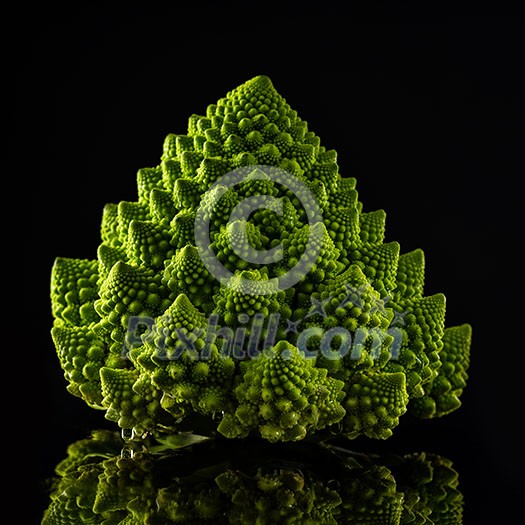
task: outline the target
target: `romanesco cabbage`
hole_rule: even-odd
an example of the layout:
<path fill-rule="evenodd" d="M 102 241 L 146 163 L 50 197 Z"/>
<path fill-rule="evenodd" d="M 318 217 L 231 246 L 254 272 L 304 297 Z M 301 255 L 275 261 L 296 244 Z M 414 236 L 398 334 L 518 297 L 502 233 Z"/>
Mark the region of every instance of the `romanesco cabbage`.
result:
<path fill-rule="evenodd" d="M 278 93 L 267 76 L 258 76 L 235 88 L 201 114 L 190 115 L 186 134 L 167 134 L 158 165 L 137 170 L 137 200 L 106 204 L 101 215 L 100 244 L 92 259 L 57 257 L 51 272 L 52 337 L 70 393 L 83 399 L 89 406 L 104 410 L 106 418 L 139 435 L 173 433 L 187 427 L 204 433 L 216 431 L 231 439 L 255 434 L 271 442 L 302 440 L 323 430 L 348 437 L 388 438 L 406 412 L 422 418 L 440 417 L 458 408 L 467 377 L 471 336 L 470 324 L 445 327 L 445 295 L 424 295 L 425 258 L 422 249 L 401 253 L 398 242 L 385 242 L 385 211 L 365 209 L 357 196 L 356 179 L 341 175 L 335 151 L 322 146 L 318 137 Z"/>

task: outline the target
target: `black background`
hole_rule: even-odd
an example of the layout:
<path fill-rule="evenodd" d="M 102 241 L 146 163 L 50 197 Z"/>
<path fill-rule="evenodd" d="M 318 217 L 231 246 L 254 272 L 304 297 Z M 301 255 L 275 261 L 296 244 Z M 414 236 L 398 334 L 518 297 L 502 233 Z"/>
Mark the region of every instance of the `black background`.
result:
<path fill-rule="evenodd" d="M 49 276 L 54 257 L 95 258 L 103 204 L 135 199 L 135 171 L 158 163 L 166 133 L 185 133 L 190 113 L 205 113 L 206 106 L 255 75 L 265 74 L 327 147 L 337 150 L 341 174 L 356 177 L 360 199 L 368 210 L 383 208 L 387 213 L 387 240 L 399 240 L 403 252 L 419 247 L 425 251 L 427 268 L 426 293 L 446 293 L 448 325 L 470 322 L 474 330 L 469 383 L 460 410 L 441 420 L 416 422 L 405 416 L 392 439 L 379 443 L 355 441 L 355 449 L 408 451 L 427 450 L 448 456 L 456 465 L 465 499 L 465 523 L 505 523 L 521 504 L 523 458 L 523 286 L 521 262 L 523 193 L 519 183 L 523 173 L 523 85 L 521 76 L 524 24 L 518 16 L 429 17 L 416 20 L 407 16 L 378 16 L 366 24 L 335 10 L 283 10 L 276 16 L 269 7 L 232 9 L 231 16 L 204 6 L 193 9 L 166 9 L 154 14 L 136 8 L 117 13 L 86 10 L 75 14 L 47 12 L 17 15 L 18 32 L 11 48 L 16 51 L 16 131 L 21 149 L 11 179 L 28 207 L 18 208 L 16 194 L 4 196 L 28 222 L 19 235 L 23 248 L 23 314 L 16 363 L 28 370 L 16 391 L 24 400 L 10 399 L 20 423 L 10 429 L 9 454 L 28 460 L 15 491 L 24 497 L 19 512 L 29 509 L 36 524 L 47 502 L 43 484 L 71 441 L 85 436 L 91 428 L 113 425 L 68 393 L 50 338 Z"/>

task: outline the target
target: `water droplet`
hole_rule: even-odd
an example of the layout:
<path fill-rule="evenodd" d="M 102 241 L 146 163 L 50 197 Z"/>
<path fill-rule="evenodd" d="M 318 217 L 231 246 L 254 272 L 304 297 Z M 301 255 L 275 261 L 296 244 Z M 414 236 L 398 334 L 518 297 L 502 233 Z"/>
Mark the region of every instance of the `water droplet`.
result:
<path fill-rule="evenodd" d="M 340 483 L 339 481 L 335 479 L 330 479 L 326 484 L 328 488 L 335 491 L 339 491 L 340 489 Z"/>
<path fill-rule="evenodd" d="M 134 439 L 135 435 L 135 433 L 133 429 L 129 429 L 125 428 L 127 429 L 122 429 L 121 434 L 123 440 L 128 441 Z"/>
<path fill-rule="evenodd" d="M 121 458 L 125 459 L 129 459 L 133 458 L 134 454 L 132 447 L 128 446 L 124 446 L 121 450 Z"/>

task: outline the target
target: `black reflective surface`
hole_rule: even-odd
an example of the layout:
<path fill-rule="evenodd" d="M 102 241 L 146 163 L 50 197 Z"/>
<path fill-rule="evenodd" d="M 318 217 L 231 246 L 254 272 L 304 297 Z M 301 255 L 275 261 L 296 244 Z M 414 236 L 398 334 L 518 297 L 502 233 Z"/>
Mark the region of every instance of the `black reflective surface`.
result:
<path fill-rule="evenodd" d="M 162 442 L 124 439 L 116 431 L 98 430 L 68 446 L 67 455 L 56 467 L 56 476 L 51 485 L 50 501 L 42 521 L 42 525 L 91 524 L 137 524 L 141 523 L 165 525 L 179 523 L 253 524 L 292 523 L 328 525 L 353 523 L 358 524 L 397 525 L 403 523 L 427 523 L 460 524 L 463 517 L 463 496 L 459 488 L 459 475 L 450 459 L 432 453 L 384 454 L 360 453 L 352 450 L 347 442 L 301 443 L 273 445 L 262 441 L 248 440 L 240 443 L 233 440 L 202 438 L 189 434 Z"/>

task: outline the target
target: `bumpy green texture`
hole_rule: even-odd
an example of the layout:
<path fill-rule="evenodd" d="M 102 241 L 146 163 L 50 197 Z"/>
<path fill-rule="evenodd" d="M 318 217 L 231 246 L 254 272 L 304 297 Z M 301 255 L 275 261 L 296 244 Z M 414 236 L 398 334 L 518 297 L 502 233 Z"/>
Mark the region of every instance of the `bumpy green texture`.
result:
<path fill-rule="evenodd" d="M 258 435 L 271 442 L 297 441 L 324 433 L 387 439 L 407 411 L 421 418 L 440 417 L 458 408 L 467 377 L 471 335 L 470 325 L 445 326 L 445 298 L 442 293 L 425 294 L 425 258 L 420 249 L 402 253 L 398 242 L 385 240 L 386 213 L 382 210 L 366 210 L 357 195 L 356 180 L 341 173 L 335 151 L 326 148 L 265 76 L 258 76 L 235 88 L 200 114 L 190 114 L 186 133 L 167 135 L 158 165 L 137 170 L 137 200 L 106 204 L 101 213 L 100 243 L 90 259 L 57 258 L 51 272 L 52 336 L 69 391 L 92 407 L 103 410 L 107 418 L 139 435 L 170 434 L 189 429 L 206 434 L 217 432 L 231 439 Z M 227 276 L 217 274 L 211 260 L 219 261 Z M 210 240 L 205 246 L 198 242 L 207 231 Z"/>
<path fill-rule="evenodd" d="M 335 448 L 328 444 L 299 443 L 270 445 L 261 440 L 248 440 L 240 450 L 234 441 L 208 439 L 193 444 L 172 446 L 140 442 L 119 443 L 119 435 L 108 431 L 95 431 L 92 437 L 75 442 L 69 446 L 67 456 L 57 466 L 49 503 L 42 520 L 42 525 L 115 525 L 224 524 L 251 525 L 294 524 L 327 525 L 350 524 L 385 525 L 420 524 L 461 525 L 463 518 L 463 496 L 459 489 L 459 475 L 449 459 L 430 453 L 392 454 L 386 455 L 355 453 L 340 444 Z"/>

